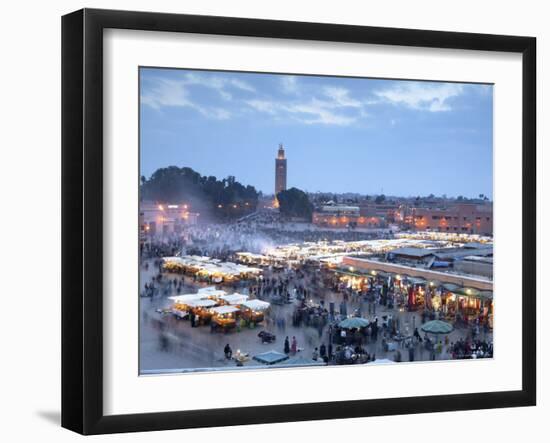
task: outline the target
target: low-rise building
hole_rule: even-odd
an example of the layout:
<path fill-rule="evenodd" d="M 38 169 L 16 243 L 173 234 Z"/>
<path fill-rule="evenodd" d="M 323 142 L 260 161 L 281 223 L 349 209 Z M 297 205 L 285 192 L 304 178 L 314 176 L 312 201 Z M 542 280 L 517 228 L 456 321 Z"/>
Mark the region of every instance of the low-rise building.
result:
<path fill-rule="evenodd" d="M 409 221 L 412 229 L 423 231 L 431 231 L 474 234 L 489 235 L 493 235 L 493 213 L 491 204 L 457 204 L 448 208 L 412 208 Z"/>
<path fill-rule="evenodd" d="M 171 204 L 146 201 L 140 203 L 139 219 L 140 233 L 143 235 L 148 235 L 153 236 L 157 235 L 170 234 L 180 232 L 183 227 L 187 225 L 193 225 L 198 222 L 200 213 L 192 212 L 188 204 Z"/>
<path fill-rule="evenodd" d="M 475 275 L 479 275 L 491 278 L 493 278 L 493 257 L 467 256 L 462 259 L 455 261 L 454 265 L 454 269 L 458 272 L 465 274 Z"/>
<path fill-rule="evenodd" d="M 352 272 L 360 271 L 366 273 L 371 273 L 384 272 L 394 275 L 423 278 L 429 281 L 438 281 L 444 283 L 451 283 L 463 287 L 467 287 L 474 288 L 481 291 L 493 291 L 493 283 L 492 279 L 482 275 L 473 273 L 462 274 L 456 271 L 452 272 L 413 266 L 403 263 L 387 262 L 376 260 L 370 257 L 349 256 L 345 256 L 342 261 L 342 266 Z"/>
<path fill-rule="evenodd" d="M 375 217 L 383 220 L 388 223 L 392 223 L 402 220 L 401 213 L 401 208 L 399 204 L 395 202 L 388 202 L 378 203 L 371 201 L 364 201 L 359 204 L 360 208 L 360 215 L 368 218 Z"/>
<path fill-rule="evenodd" d="M 357 206 L 331 204 L 317 207 L 313 213 L 312 221 L 315 225 L 334 228 L 379 228 L 385 226 L 385 220 L 381 217 L 374 215 L 370 216 L 361 214 L 361 208 Z"/>

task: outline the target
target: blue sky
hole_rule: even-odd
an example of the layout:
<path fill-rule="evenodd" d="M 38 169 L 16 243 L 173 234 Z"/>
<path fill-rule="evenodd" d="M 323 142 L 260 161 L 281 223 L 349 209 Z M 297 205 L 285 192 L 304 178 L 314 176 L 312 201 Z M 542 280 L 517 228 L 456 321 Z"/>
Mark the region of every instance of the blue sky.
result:
<path fill-rule="evenodd" d="M 148 177 L 158 168 L 172 165 L 190 167 L 203 175 L 213 175 L 220 179 L 232 174 L 244 185 L 250 184 L 268 195 L 274 192 L 274 162 L 279 142 L 284 144 L 288 161 L 288 185 L 312 192 L 350 192 L 404 196 L 439 195 L 475 197 L 482 193 L 492 198 L 492 117 L 493 87 L 488 85 L 372 79 L 145 68 L 140 68 L 141 144 L 141 174 Z"/>

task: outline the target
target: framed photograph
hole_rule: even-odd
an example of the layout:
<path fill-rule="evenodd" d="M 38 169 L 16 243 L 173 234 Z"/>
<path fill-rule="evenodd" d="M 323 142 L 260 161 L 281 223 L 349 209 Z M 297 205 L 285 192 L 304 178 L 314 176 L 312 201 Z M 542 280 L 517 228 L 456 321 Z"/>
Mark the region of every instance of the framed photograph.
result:
<path fill-rule="evenodd" d="M 62 257 L 62 426 L 83 434 L 93 434 L 523 406 L 536 404 L 536 286 L 535 38 L 236 18 L 84 9 L 62 17 Z"/>

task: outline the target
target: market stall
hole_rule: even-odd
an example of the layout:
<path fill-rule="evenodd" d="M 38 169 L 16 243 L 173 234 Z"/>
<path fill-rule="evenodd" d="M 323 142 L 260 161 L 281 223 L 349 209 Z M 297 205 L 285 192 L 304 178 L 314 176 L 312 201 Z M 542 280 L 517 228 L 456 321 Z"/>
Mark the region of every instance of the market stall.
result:
<path fill-rule="evenodd" d="M 439 311 L 442 307 L 441 291 L 440 288 L 442 283 L 437 280 L 428 280 L 425 289 L 425 307 L 430 310 Z"/>
<path fill-rule="evenodd" d="M 265 255 L 248 252 L 236 252 L 236 257 L 239 262 L 249 265 L 262 266 L 267 266 L 271 263 L 271 259 Z"/>
<path fill-rule="evenodd" d="M 493 291 L 480 291 L 478 295 L 481 302 L 480 314 L 482 322 L 486 322 L 487 326 L 492 329 L 493 327 Z"/>
<path fill-rule="evenodd" d="M 488 322 L 492 328 L 493 296 L 492 291 L 483 291 L 470 287 L 463 287 L 456 285 L 447 283 L 442 285 L 442 296 L 443 312 L 448 320 L 456 319 L 467 323 L 475 321 Z"/>
<path fill-rule="evenodd" d="M 190 310 L 190 314 L 198 318 L 198 325 L 204 324 L 208 323 L 211 319 L 212 315 L 211 308 L 217 305 L 216 301 L 208 299 L 201 299 L 187 303 Z"/>
<path fill-rule="evenodd" d="M 227 305 L 215 307 L 210 309 L 212 315 L 211 320 L 211 325 L 212 331 L 219 330 L 226 332 L 236 327 L 237 323 L 237 319 L 236 318 L 240 310 L 238 307 Z"/>
<path fill-rule="evenodd" d="M 181 318 L 186 318 L 190 313 L 193 308 L 189 304 L 200 300 L 204 300 L 208 298 L 206 293 L 193 293 L 191 294 L 185 294 L 174 296 L 167 297 L 174 302 L 171 307 L 171 311 L 176 317 Z"/>
<path fill-rule="evenodd" d="M 198 280 L 219 283 L 226 281 L 232 281 L 242 279 L 248 279 L 259 276 L 262 271 L 261 269 L 231 262 L 225 262 L 205 256 L 184 256 L 180 257 L 167 257 L 163 258 L 163 269 L 165 272 L 178 273 L 184 273 L 192 275 Z"/>
<path fill-rule="evenodd" d="M 270 306 L 270 302 L 254 299 L 252 300 L 247 300 L 240 304 L 242 318 L 251 323 L 256 324 L 261 322 L 264 320 L 265 312 Z"/>

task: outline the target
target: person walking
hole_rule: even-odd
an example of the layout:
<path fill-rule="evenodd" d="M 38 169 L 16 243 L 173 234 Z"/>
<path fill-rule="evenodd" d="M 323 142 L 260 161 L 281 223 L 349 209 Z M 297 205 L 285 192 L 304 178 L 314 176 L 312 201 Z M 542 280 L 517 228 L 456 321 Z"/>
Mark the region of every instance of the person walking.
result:
<path fill-rule="evenodd" d="M 287 335 L 284 342 L 284 352 L 285 354 L 289 354 L 290 353 L 290 349 L 289 338 Z"/>
<path fill-rule="evenodd" d="M 226 344 L 225 348 L 224 346 L 224 350 L 225 358 L 229 360 L 230 360 L 232 356 L 232 350 L 229 344 Z"/>
<path fill-rule="evenodd" d="M 291 352 L 294 356 L 297 352 L 297 341 L 295 336 L 293 336 L 291 346 Z"/>
<path fill-rule="evenodd" d="M 326 347 L 324 343 L 322 343 L 319 349 L 320 357 L 324 360 L 326 356 Z"/>
<path fill-rule="evenodd" d="M 409 357 L 409 361 L 411 362 L 415 360 L 415 348 L 413 343 L 411 342 L 409 345 L 408 349 Z"/>
<path fill-rule="evenodd" d="M 415 339 L 419 342 L 423 341 L 422 340 L 422 339 L 418 330 L 415 326 L 413 335 Z"/>

